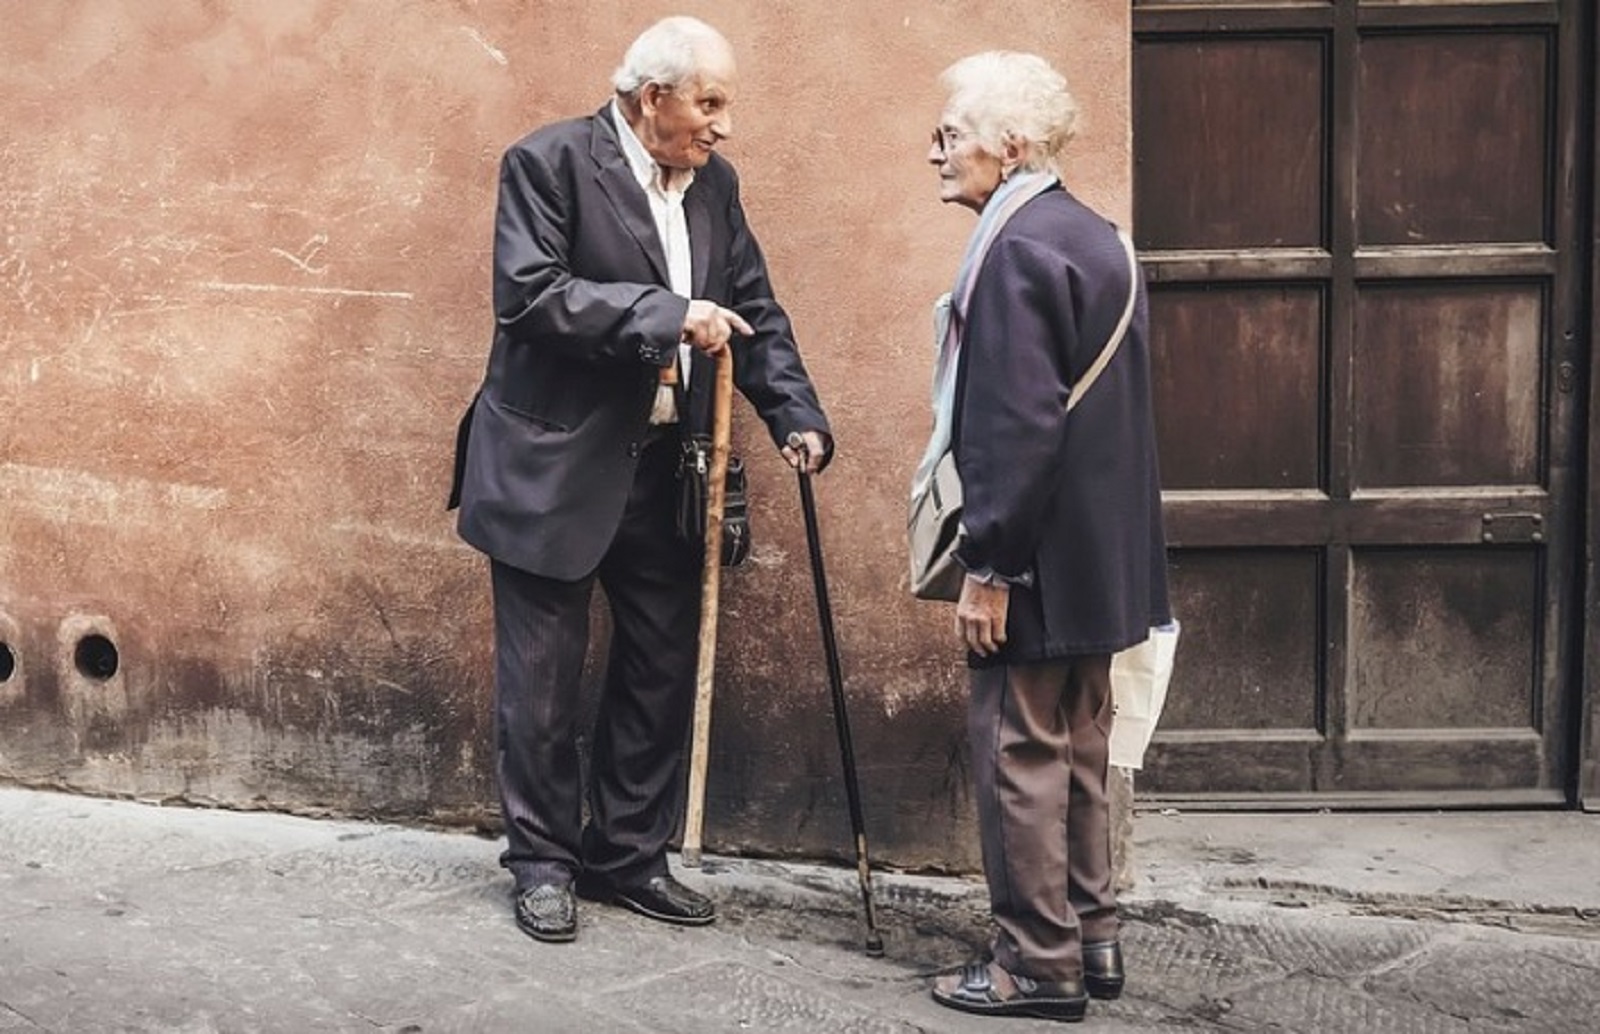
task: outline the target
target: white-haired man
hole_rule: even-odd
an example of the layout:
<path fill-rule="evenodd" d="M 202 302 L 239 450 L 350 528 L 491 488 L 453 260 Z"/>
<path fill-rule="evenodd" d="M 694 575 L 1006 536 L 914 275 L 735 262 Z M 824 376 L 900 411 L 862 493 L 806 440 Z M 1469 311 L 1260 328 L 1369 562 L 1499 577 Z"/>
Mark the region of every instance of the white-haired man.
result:
<path fill-rule="evenodd" d="M 754 406 L 789 463 L 819 472 L 831 456 L 832 436 L 740 205 L 737 176 L 715 150 L 729 135 L 737 69 L 727 40 L 702 21 L 679 17 L 661 20 L 638 37 L 612 78 L 616 96 L 594 115 L 546 126 L 513 145 L 502 160 L 494 251 L 493 301 L 496 326 L 485 380 L 460 429 L 452 497 L 463 538 L 490 557 L 495 617 L 496 769 L 508 843 L 500 861 L 514 876 L 514 912 L 521 930 L 540 941 L 571 941 L 577 934 L 576 896 L 616 903 L 664 922 L 698 926 L 714 920 L 713 903 L 671 877 L 665 856 L 681 805 L 683 747 L 692 711 L 700 608 L 701 540 L 678 533 L 677 478 L 686 435 L 709 430 L 715 356 L 732 348 L 735 383 Z M 579 682 L 587 647 L 589 603 L 597 580 L 610 604 L 614 632 L 590 750 L 589 823 L 583 826 L 578 750 Z M 805 449 L 788 448 L 790 434 L 802 435 Z"/>

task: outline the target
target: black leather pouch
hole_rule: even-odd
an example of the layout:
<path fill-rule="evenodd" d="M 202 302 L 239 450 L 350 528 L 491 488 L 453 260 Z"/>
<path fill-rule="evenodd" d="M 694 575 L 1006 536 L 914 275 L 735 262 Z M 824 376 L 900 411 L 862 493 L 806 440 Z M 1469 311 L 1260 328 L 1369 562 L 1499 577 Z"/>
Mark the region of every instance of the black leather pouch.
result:
<path fill-rule="evenodd" d="M 695 435 L 684 441 L 678 471 L 677 532 L 686 543 L 703 546 L 709 501 L 709 478 L 711 463 L 711 442 L 709 436 Z M 748 557 L 751 544 L 745 468 L 740 457 L 730 455 L 727 466 L 722 524 L 721 565 L 727 567 L 737 567 Z"/>

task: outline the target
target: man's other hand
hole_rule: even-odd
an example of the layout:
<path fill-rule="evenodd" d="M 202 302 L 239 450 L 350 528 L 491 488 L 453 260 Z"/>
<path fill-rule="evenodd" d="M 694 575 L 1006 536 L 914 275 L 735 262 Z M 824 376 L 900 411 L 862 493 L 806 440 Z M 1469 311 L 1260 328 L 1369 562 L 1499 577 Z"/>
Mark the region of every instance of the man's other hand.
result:
<path fill-rule="evenodd" d="M 828 436 L 813 429 L 802 432 L 793 432 L 788 437 L 788 443 L 781 448 L 781 454 L 793 469 L 800 470 L 803 462 L 805 472 L 809 474 L 820 473 L 831 459 L 831 442 Z"/>

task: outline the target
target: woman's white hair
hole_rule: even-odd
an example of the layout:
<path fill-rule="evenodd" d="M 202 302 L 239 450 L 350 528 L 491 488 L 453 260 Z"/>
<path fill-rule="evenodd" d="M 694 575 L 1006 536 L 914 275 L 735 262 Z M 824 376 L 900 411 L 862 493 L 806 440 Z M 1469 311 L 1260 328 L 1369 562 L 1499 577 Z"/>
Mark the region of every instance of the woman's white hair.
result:
<path fill-rule="evenodd" d="M 695 77 L 703 69 L 705 52 L 713 48 L 729 49 L 728 43 L 718 31 L 699 19 L 686 16 L 674 16 L 660 20 L 648 28 L 632 43 L 612 77 L 612 84 L 619 95 L 633 97 L 651 82 L 674 89 Z"/>
<path fill-rule="evenodd" d="M 985 149 L 998 156 L 1008 140 L 1026 146 L 1022 165 L 1023 169 L 1060 171 L 1061 152 L 1075 134 L 1079 108 L 1067 87 L 1066 79 L 1041 57 L 1032 54 L 1006 51 L 990 51 L 968 56 L 947 68 L 939 79 L 949 96 L 945 114 L 973 133 Z"/>

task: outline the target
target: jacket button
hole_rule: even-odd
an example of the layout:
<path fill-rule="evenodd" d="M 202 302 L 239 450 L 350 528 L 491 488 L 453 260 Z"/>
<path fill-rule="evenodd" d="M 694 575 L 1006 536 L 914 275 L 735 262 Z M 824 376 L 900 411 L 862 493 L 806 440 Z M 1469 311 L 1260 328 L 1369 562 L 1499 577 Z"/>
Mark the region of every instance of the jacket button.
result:
<path fill-rule="evenodd" d="M 639 457 L 641 451 L 639 443 L 635 442 L 630 442 L 627 448 L 627 455 L 631 458 L 635 459 Z"/>

